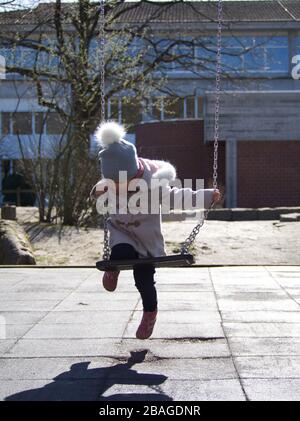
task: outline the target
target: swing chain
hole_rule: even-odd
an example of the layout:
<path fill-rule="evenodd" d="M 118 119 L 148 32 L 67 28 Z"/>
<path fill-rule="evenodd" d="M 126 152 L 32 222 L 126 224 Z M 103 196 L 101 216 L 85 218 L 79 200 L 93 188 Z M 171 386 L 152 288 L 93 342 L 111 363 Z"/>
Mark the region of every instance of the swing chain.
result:
<path fill-rule="evenodd" d="M 104 239 L 103 256 L 103 260 L 109 260 L 111 249 L 110 251 L 109 241 L 108 226 L 108 222 L 109 214 L 107 213 L 103 215 L 104 231 Z"/>
<path fill-rule="evenodd" d="M 215 95 L 215 111 L 214 142 L 214 148 L 213 171 L 213 187 L 215 191 L 217 189 L 218 169 L 218 153 L 219 131 L 219 121 L 220 103 L 221 81 L 221 71 L 222 73 L 221 64 L 222 38 L 222 23 L 223 7 L 222 0 L 219 0 L 218 5 L 218 15 L 217 19 L 218 23 L 217 38 L 217 45 L 216 68 Z"/>
<path fill-rule="evenodd" d="M 100 6 L 99 25 L 100 47 L 100 97 L 101 117 L 101 121 L 105 121 L 105 0 L 100 0 Z"/>
<path fill-rule="evenodd" d="M 218 166 L 218 152 L 219 130 L 219 116 L 220 102 L 221 80 L 221 57 L 222 35 L 222 0 L 218 0 L 218 17 L 217 46 L 216 69 L 216 82 L 215 109 L 214 144 L 213 171 L 213 189 L 217 190 Z M 105 59 L 104 55 L 105 43 L 105 34 L 104 30 L 105 20 L 105 0 L 100 0 L 100 39 L 101 37 L 100 46 L 100 65 L 101 101 L 101 118 L 103 122 L 105 118 Z M 187 253 L 200 231 L 200 230 L 208 216 L 210 210 L 215 206 L 213 202 L 210 207 L 204 211 L 199 223 L 195 226 L 190 234 L 182 244 L 181 250 L 181 254 Z M 107 212 L 104 216 L 104 245 L 103 260 L 108 260 L 110 255 L 109 238 L 107 222 L 108 223 L 109 214 Z"/>
<path fill-rule="evenodd" d="M 100 0 L 99 11 L 100 11 L 99 16 L 99 25 L 100 47 L 100 101 L 101 121 L 103 122 L 105 119 L 105 0 Z M 103 260 L 108 260 L 110 256 L 110 252 L 108 226 L 108 220 L 109 216 L 108 212 L 103 215 L 103 230 L 104 234 L 103 255 Z"/>
<path fill-rule="evenodd" d="M 222 21 L 223 7 L 222 0 L 218 0 L 217 13 L 217 21 L 218 25 L 217 34 L 216 67 L 215 92 L 215 103 L 214 126 L 214 145 L 213 168 L 213 189 L 216 190 L 217 188 L 218 170 L 218 153 L 219 131 L 219 119 L 220 103 L 221 81 L 221 59 L 222 37 Z M 181 249 L 181 254 L 186 254 L 194 242 L 202 227 L 209 214 L 210 210 L 215 206 L 213 202 L 208 209 L 203 212 L 199 222 L 193 229 L 192 231 L 186 239 L 182 244 Z"/>

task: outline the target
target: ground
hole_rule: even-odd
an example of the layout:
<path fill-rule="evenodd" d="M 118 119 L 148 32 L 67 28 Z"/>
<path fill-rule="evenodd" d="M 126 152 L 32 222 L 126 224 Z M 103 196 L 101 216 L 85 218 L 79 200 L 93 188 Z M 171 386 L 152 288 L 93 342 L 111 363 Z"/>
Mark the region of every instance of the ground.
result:
<path fill-rule="evenodd" d="M 300 381 L 300 268 L 293 266 L 258 266 L 254 267 L 230 267 L 171 269 L 159 269 L 156 273 L 159 299 L 159 315 L 152 339 L 145 341 L 135 340 L 135 332 L 141 317 L 141 303 L 130 272 L 122 272 L 117 292 L 109 293 L 101 288 L 101 273 L 92 268 L 0 268 L 0 322 L 2 338 L 0 342 L 0 400 L 179 400 L 299 400 Z"/>
<path fill-rule="evenodd" d="M 217 264 L 227 265 L 256 264 L 264 265 L 269 264 L 300 264 L 300 222 L 254 221 L 229 222 L 225 221 L 206 221 L 197 238 L 194 251 L 197 263 L 206 265 Z M 18 208 L 17 213 L 19 222 L 24 226 L 30 237 L 38 264 L 55 265 L 82 265 L 93 266 L 96 260 L 100 259 L 102 252 L 103 231 L 99 229 L 77 229 L 73 227 L 63 227 L 62 229 L 58 226 L 37 224 L 37 211 L 32 208 Z M 196 221 L 183 221 L 181 222 L 164 222 L 163 227 L 167 251 L 173 253 L 177 251 L 180 243 L 188 236 Z"/>

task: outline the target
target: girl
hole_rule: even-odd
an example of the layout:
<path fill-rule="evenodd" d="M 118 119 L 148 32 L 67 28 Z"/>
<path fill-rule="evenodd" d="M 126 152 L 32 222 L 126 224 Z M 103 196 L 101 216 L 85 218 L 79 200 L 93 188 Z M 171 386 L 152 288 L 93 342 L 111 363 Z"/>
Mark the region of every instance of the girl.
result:
<path fill-rule="evenodd" d="M 208 189 L 193 190 L 188 188 L 183 189 L 169 186 L 170 182 L 176 179 L 176 169 L 169 162 L 138 158 L 135 146 L 124 139 L 125 133 L 124 127 L 114 122 L 105 122 L 97 130 L 95 136 L 101 148 L 99 155 L 103 178 L 92 188 L 91 196 L 96 199 L 98 212 L 106 212 L 108 204 L 109 211 L 108 226 L 111 252 L 110 260 L 133 259 L 144 257 L 153 257 L 165 255 L 164 239 L 161 230 L 161 209 L 165 210 L 182 208 L 183 198 L 193 204 L 204 198 L 204 207 L 209 207 L 211 203 L 216 202 L 221 198 L 218 190 Z M 157 295 L 154 278 L 155 268 L 153 264 L 147 264 L 134 266 L 133 273 L 136 287 L 141 295 L 143 307 L 143 316 L 136 333 L 137 339 L 146 339 L 151 336 L 156 321 L 157 311 Z M 118 281 L 119 271 L 104 272 L 103 279 L 103 286 L 108 291 L 115 291 Z M 130 203 L 136 191 L 136 186 L 140 187 L 138 201 L 134 200 Z M 145 202 L 141 207 L 141 199 Z"/>

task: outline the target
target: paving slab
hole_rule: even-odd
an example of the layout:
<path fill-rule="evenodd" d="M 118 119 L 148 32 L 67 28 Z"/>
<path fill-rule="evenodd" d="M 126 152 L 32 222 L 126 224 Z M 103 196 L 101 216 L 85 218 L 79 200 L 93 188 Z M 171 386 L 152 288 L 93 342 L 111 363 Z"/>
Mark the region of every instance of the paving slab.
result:
<path fill-rule="evenodd" d="M 217 311 L 218 309 L 216 301 L 213 299 L 206 301 L 204 296 L 202 300 L 191 301 L 180 299 L 180 292 L 177 298 L 172 301 L 168 301 L 167 299 L 163 300 L 159 298 L 159 311 L 170 311 L 174 312 L 179 311 L 201 311 L 205 310 L 210 311 Z M 136 309 L 137 310 L 142 310 L 142 304 L 140 300 Z"/>
<path fill-rule="evenodd" d="M 170 338 L 174 339 L 179 338 L 223 338 L 224 336 L 223 330 L 221 324 L 215 323 L 200 323 L 196 324 L 182 323 L 179 324 L 170 322 L 168 323 L 160 322 L 155 328 L 151 338 L 155 339 L 159 338 L 161 339 L 165 338 L 169 339 Z M 135 337 L 135 333 L 139 325 L 140 318 L 135 318 L 131 320 L 124 333 L 125 338 Z"/>
<path fill-rule="evenodd" d="M 16 359 L 12 358 L 0 359 L 0 379 L 5 380 L 15 379 L 26 380 L 34 379 L 39 380 L 52 379 L 60 380 L 93 379 L 105 378 L 109 372 L 108 368 L 115 364 L 114 360 L 107 358 L 89 358 L 85 360 L 81 358 L 30 358 Z"/>
<path fill-rule="evenodd" d="M 34 325 L 32 324 L 24 324 L 26 325 L 20 324 L 15 324 L 11 325 L 7 324 L 5 326 L 5 335 L 6 339 L 18 339 L 24 336 L 29 331 L 33 328 Z"/>
<path fill-rule="evenodd" d="M 162 374 L 167 378 L 173 380 L 186 380 L 209 379 L 233 379 L 238 377 L 231 358 L 213 358 L 211 359 L 172 359 L 164 360 L 166 359 L 142 362 L 142 363 L 134 366 L 135 372 L 146 374 L 150 376 L 155 376 L 158 374 Z M 126 378 L 129 374 L 125 371 L 118 371 L 110 370 L 108 380 Z"/>
<path fill-rule="evenodd" d="M 16 340 L 6 339 L 0 339 L 0 356 L 5 353 L 15 344 Z"/>
<path fill-rule="evenodd" d="M 5 312 L 0 312 L 0 316 L 4 318 L 6 323 L 11 325 L 14 324 L 34 324 L 42 320 L 45 315 L 49 313 L 41 311 L 3 311 Z"/>
<path fill-rule="evenodd" d="M 106 401 L 115 401 L 119 400 L 130 401 L 149 400 L 168 401 L 172 400 L 179 401 L 245 401 L 245 396 L 238 380 L 233 379 L 223 380 L 167 380 L 157 387 L 140 384 L 134 385 L 121 385 L 117 384 L 113 385 L 103 394 L 102 399 Z"/>
<path fill-rule="evenodd" d="M 247 338 L 228 338 L 229 343 L 231 351 L 234 356 L 245 356 L 282 355 L 300 355 L 300 339 L 296 337 L 284 338 Z"/>
<path fill-rule="evenodd" d="M 66 324 L 62 323 L 58 324 L 40 324 L 34 327 L 23 336 L 24 339 L 35 339 L 33 338 L 42 339 L 53 338 L 57 339 L 70 338 L 117 338 L 121 337 L 126 327 L 126 320 L 122 322 L 115 320 L 114 322 L 95 324 L 91 321 L 90 324 L 86 324 L 70 323 Z"/>
<path fill-rule="evenodd" d="M 14 311 L 12 312 L 21 311 L 49 311 L 55 308 L 60 301 L 58 300 L 41 300 L 33 301 L 27 300 L 23 301 L 11 300 L 7 300 L 0 302 L 0 313 L 8 311 Z"/>
<path fill-rule="evenodd" d="M 258 310 L 254 311 L 221 311 L 223 322 L 249 323 L 253 322 L 270 323 L 300 323 L 300 311 L 263 311 Z"/>
<path fill-rule="evenodd" d="M 283 378 L 300 378 L 300 357 L 296 356 L 261 356 L 259 357 L 236 357 L 235 362 L 237 369 L 241 378 L 270 378 L 274 379 Z"/>
<path fill-rule="evenodd" d="M 142 304 L 130 271 L 121 272 L 118 290 L 112 294 L 103 290 L 101 280 L 102 274 L 94 269 L 84 268 L 0 268 L 0 315 L 5 322 L 6 337 L 0 340 L 0 399 L 5 400 L 198 400 L 279 400 L 284 398 L 296 400 L 296 390 L 300 385 L 300 267 L 269 267 L 196 267 L 185 269 L 158 269 L 156 275 L 159 306 L 158 320 L 152 338 L 141 342 L 134 337 L 142 315 Z"/>
<path fill-rule="evenodd" d="M 227 337 L 265 337 L 273 337 L 277 338 L 284 337 L 292 337 L 290 338 L 300 337 L 300 323 L 264 323 L 225 323 L 223 324 Z"/>
<path fill-rule="evenodd" d="M 225 338 L 218 339 L 206 338 L 190 339 L 192 338 L 160 339 L 150 339 L 142 342 L 136 339 L 129 338 L 125 339 L 122 339 L 122 342 L 116 345 L 117 352 L 129 355 L 131 351 L 147 350 L 147 354 L 155 358 L 164 359 L 193 359 L 230 357 L 231 354 L 227 342 Z"/>
<path fill-rule="evenodd" d="M 54 381 L 46 380 L 37 380 L 31 379 L 29 380 L 0 380 L 0 399 L 10 401 L 60 401 L 64 400 L 69 401 L 95 401 L 99 399 L 104 388 L 104 383 L 103 379 L 69 380 L 71 379 Z"/>
<path fill-rule="evenodd" d="M 249 400 L 270 401 L 299 401 L 300 379 L 243 379 L 243 385 Z"/>
<path fill-rule="evenodd" d="M 121 339 L 94 338 L 92 339 L 86 338 L 74 338 L 70 339 L 54 338 L 48 339 L 21 339 L 15 343 L 15 345 L 7 352 L 2 355 L 2 358 L 10 357 L 19 358 L 30 357 L 28 358 L 45 357 L 69 357 L 77 356 L 81 357 L 92 356 L 105 356 L 109 357 L 114 356 L 122 356 L 125 358 L 128 354 L 124 349 L 124 351 L 116 346 Z"/>
<path fill-rule="evenodd" d="M 53 324 L 59 325 L 62 324 L 68 324 L 91 325 L 97 328 L 102 328 L 106 326 L 109 328 L 110 324 L 123 324 L 128 322 L 132 313 L 132 308 L 127 310 L 119 311 L 108 310 L 92 311 L 87 310 L 85 311 L 52 311 L 46 314 L 39 322 L 39 326 Z M 84 325 L 80 328 L 84 329 Z"/>
<path fill-rule="evenodd" d="M 94 311 L 113 310 L 118 311 L 131 310 L 135 308 L 138 302 L 139 298 L 136 294 L 136 298 L 126 299 L 119 299 L 115 298 L 114 300 L 110 299 L 89 300 L 71 299 L 67 299 L 62 302 L 57 306 L 56 305 L 55 311 Z"/>

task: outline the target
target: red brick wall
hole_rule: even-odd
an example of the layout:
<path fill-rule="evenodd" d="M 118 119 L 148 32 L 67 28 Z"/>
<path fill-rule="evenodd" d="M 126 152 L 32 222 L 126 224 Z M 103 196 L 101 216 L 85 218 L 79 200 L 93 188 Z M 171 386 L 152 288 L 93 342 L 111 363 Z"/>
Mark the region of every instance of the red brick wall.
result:
<path fill-rule="evenodd" d="M 179 179 L 188 178 L 194 179 L 199 178 L 204 178 L 206 188 L 211 185 L 213 166 L 213 144 L 204 144 L 203 120 L 177 120 L 152 123 L 139 124 L 136 129 L 136 143 L 139 155 L 146 158 L 167 160 L 174 164 L 177 169 Z M 219 150 L 219 183 L 224 185 L 225 177 L 225 147 L 224 143 L 220 143 Z"/>
<path fill-rule="evenodd" d="M 300 206 L 300 141 L 240 141 L 237 146 L 237 154 L 238 158 L 237 169 L 237 198 L 239 207 L 265 207 L 288 206 Z"/>

